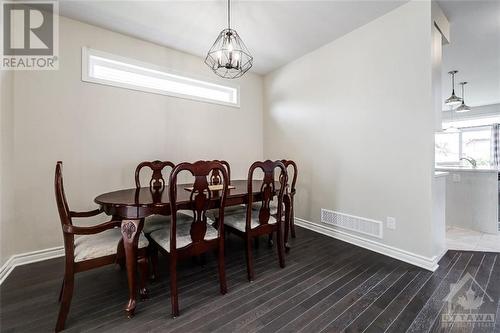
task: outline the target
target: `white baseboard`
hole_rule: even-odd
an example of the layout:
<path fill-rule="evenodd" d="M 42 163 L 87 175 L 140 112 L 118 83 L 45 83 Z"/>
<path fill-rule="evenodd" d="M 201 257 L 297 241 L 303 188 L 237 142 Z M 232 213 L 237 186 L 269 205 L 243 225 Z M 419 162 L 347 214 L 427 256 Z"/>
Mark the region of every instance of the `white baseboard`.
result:
<path fill-rule="evenodd" d="M 431 271 L 435 271 L 438 267 L 438 263 L 441 258 L 447 251 L 446 248 L 440 255 L 433 257 L 426 257 L 414 253 L 390 246 L 378 242 L 345 232 L 323 224 L 313 222 L 298 218 L 295 218 L 295 224 L 302 227 L 355 245 L 381 254 L 394 258 Z"/>
<path fill-rule="evenodd" d="M 0 283 L 1 285 L 15 267 L 27 264 L 45 260 L 54 258 L 64 256 L 64 247 L 62 246 L 41 250 L 19 254 L 14 255 L 9 258 L 0 269 Z"/>
<path fill-rule="evenodd" d="M 296 225 L 352 244 L 399 260 L 404 261 L 422 268 L 433 271 L 437 269 L 438 265 L 437 263 L 446 252 L 446 248 L 440 255 L 431 258 L 423 256 L 393 247 L 371 240 L 359 236 L 353 235 L 326 225 L 312 222 L 299 218 L 295 218 Z M 1 285 L 15 267 L 58 257 L 64 256 L 64 248 L 61 246 L 52 248 L 36 251 L 13 255 L 5 263 L 0 269 L 0 283 Z"/>

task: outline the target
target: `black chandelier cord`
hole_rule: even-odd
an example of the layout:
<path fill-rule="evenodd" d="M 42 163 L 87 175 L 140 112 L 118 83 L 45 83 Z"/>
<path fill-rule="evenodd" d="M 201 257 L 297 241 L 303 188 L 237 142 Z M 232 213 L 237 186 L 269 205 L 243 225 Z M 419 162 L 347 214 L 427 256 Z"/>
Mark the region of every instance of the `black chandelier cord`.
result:
<path fill-rule="evenodd" d="M 228 0 L 228 7 L 227 5 L 228 9 L 228 28 L 230 31 L 230 14 L 231 16 L 230 7 L 230 0 Z"/>
<path fill-rule="evenodd" d="M 454 78 L 455 74 L 452 74 L 452 95 L 455 95 L 454 86 Z"/>

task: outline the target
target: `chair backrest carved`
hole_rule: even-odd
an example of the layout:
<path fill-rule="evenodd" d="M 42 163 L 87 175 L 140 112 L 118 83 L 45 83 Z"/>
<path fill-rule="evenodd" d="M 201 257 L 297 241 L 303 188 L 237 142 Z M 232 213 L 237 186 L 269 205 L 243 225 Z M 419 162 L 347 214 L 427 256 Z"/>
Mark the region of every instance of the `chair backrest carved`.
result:
<path fill-rule="evenodd" d="M 228 191 L 229 177 L 225 165 L 218 161 L 199 161 L 194 163 L 182 163 L 177 165 L 171 173 L 169 181 L 169 193 L 171 210 L 170 239 L 170 253 L 177 251 L 176 246 L 177 220 L 177 211 L 182 210 L 192 210 L 193 220 L 190 227 L 191 244 L 188 245 L 195 251 L 204 247 L 207 224 L 207 210 L 219 208 L 219 217 L 218 240 L 223 240 L 223 231 L 224 208 Z M 178 175 L 182 172 L 189 172 L 194 179 L 194 182 L 190 190 L 189 201 L 181 206 L 177 203 Z M 223 186 L 222 190 L 216 191 L 209 190 L 210 180 L 210 176 L 215 169 L 220 173 L 220 179 Z"/>
<path fill-rule="evenodd" d="M 149 184 L 150 189 L 156 191 L 161 191 L 165 188 L 166 182 L 163 176 L 163 168 L 170 167 L 171 169 L 175 168 L 174 162 L 166 161 L 162 161 L 157 160 L 153 161 L 146 161 L 142 162 L 136 167 L 135 174 L 135 180 L 136 188 L 141 188 L 140 179 L 140 173 L 142 168 L 148 168 L 152 170 L 152 175 Z"/>
<path fill-rule="evenodd" d="M 292 195 L 295 193 L 298 171 L 297 166 L 295 162 L 291 160 L 282 160 L 282 161 L 284 165 L 287 170 L 288 180 L 287 186 L 290 186 L 289 190 Z M 288 170 L 290 166 L 292 167 L 293 171 L 293 176 L 290 184 L 290 175 L 288 172 Z"/>
<path fill-rule="evenodd" d="M 210 178 L 210 184 L 213 185 L 217 185 L 222 183 L 221 175 L 218 169 L 214 169 L 211 173 Z M 224 160 L 214 160 L 215 162 L 219 162 L 225 166 L 228 176 L 228 181 L 230 185 L 231 177 L 230 166 L 228 162 Z"/>
<path fill-rule="evenodd" d="M 57 206 L 59 214 L 60 220 L 62 226 L 68 225 L 72 225 L 72 223 L 69 206 L 65 195 L 63 181 L 62 168 L 63 164 L 62 161 L 58 161 L 56 165 L 55 174 L 55 183 L 54 181 L 55 189 L 55 193 Z"/>
<path fill-rule="evenodd" d="M 248 184 L 247 182 L 248 192 L 247 212 L 246 227 L 248 231 L 251 224 L 251 220 L 253 197 L 253 179 L 254 173 L 258 168 L 262 171 L 264 175 L 262 180 L 262 184 L 259 193 L 261 204 L 258 214 L 258 219 L 260 226 L 268 223 L 271 215 L 270 208 L 270 203 L 275 195 L 276 189 L 275 172 L 278 171 L 278 179 L 280 187 L 276 194 L 278 202 L 278 207 L 282 207 L 285 188 L 287 183 L 287 170 L 282 161 L 273 161 L 267 160 L 262 162 L 258 161 L 253 163 L 250 168 L 248 174 Z M 282 209 L 277 209 L 277 216 L 278 220 L 281 220 Z"/>
<path fill-rule="evenodd" d="M 71 233 L 65 232 L 66 229 L 72 226 L 72 220 L 71 213 L 66 197 L 64 189 L 62 169 L 63 169 L 63 161 L 58 161 L 56 165 L 55 174 L 55 194 L 57 206 L 59 214 L 60 220 L 63 236 L 65 255 L 66 266 L 71 265 L 74 260 L 74 235 Z"/>

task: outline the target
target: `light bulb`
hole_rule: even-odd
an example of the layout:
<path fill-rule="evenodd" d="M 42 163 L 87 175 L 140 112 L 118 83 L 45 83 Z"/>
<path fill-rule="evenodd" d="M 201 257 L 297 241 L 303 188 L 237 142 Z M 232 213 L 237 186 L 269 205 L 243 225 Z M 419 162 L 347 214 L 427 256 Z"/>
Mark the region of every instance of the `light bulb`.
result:
<path fill-rule="evenodd" d="M 218 67 L 221 67 L 221 63 L 222 53 L 221 51 L 217 51 L 217 61 Z"/>

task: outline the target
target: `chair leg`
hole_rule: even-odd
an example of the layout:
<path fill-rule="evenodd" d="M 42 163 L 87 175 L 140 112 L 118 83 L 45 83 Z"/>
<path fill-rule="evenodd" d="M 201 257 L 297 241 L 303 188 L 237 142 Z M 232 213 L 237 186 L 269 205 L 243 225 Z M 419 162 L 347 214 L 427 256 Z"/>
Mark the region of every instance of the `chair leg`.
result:
<path fill-rule="evenodd" d="M 171 307 L 172 315 L 174 318 L 178 316 L 179 316 L 178 293 L 177 286 L 177 268 L 176 266 L 177 262 L 177 258 L 173 256 L 170 256 L 169 260 L 170 264 L 170 289 Z"/>
<path fill-rule="evenodd" d="M 284 213 L 285 218 L 284 225 L 284 241 L 286 245 L 288 242 L 288 235 L 291 228 L 290 222 L 291 224 L 290 216 L 285 214 Z"/>
<path fill-rule="evenodd" d="M 64 279 L 63 277 L 63 281 L 62 281 L 59 295 L 58 300 L 59 304 L 61 302 L 62 298 L 63 291 L 64 287 Z"/>
<path fill-rule="evenodd" d="M 255 237 L 254 239 L 254 243 L 255 249 L 259 249 L 260 241 L 259 242 L 259 237 Z"/>
<path fill-rule="evenodd" d="M 151 278 L 154 282 L 155 281 L 159 279 L 159 266 L 158 253 L 158 249 L 155 247 L 150 245 L 148 248 L 149 253 L 151 262 L 152 270 L 152 274 Z"/>
<path fill-rule="evenodd" d="M 271 234 L 273 233 L 269 234 L 268 239 L 268 244 L 269 248 L 272 248 L 273 244 L 273 234 Z"/>
<path fill-rule="evenodd" d="M 68 315 L 72 298 L 74 286 L 74 275 L 73 271 L 65 273 L 62 295 L 58 317 L 56 326 L 55 331 L 58 332 L 63 330 L 65 326 L 66 319 Z"/>
<path fill-rule="evenodd" d="M 283 268 L 285 267 L 285 263 L 284 246 L 283 235 L 282 231 L 280 227 L 278 227 L 277 234 L 277 247 L 279 262 L 280 267 Z"/>
<path fill-rule="evenodd" d="M 292 238 L 296 238 L 295 228 L 294 219 L 294 213 L 293 202 L 293 198 L 292 201 L 290 215 L 290 224 L 291 234 Z"/>
<path fill-rule="evenodd" d="M 148 295 L 148 291 L 146 287 L 146 285 L 149 275 L 149 264 L 146 256 L 144 255 L 138 259 L 138 265 L 140 272 L 139 291 L 141 299 L 143 300 L 147 299 Z"/>
<path fill-rule="evenodd" d="M 247 273 L 247 277 L 249 281 L 253 281 L 254 277 L 253 263 L 252 252 L 253 251 L 252 246 L 252 242 L 251 237 L 247 236 L 245 240 L 246 250 Z"/>
<path fill-rule="evenodd" d="M 227 293 L 227 285 L 225 271 L 225 265 L 224 246 L 222 245 L 223 246 L 219 246 L 218 253 L 218 265 L 219 275 L 220 289 L 220 293 L 224 295 L 225 294 Z"/>

